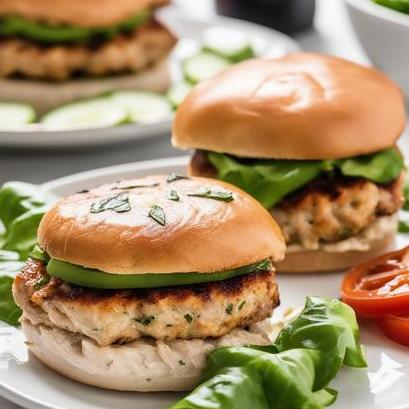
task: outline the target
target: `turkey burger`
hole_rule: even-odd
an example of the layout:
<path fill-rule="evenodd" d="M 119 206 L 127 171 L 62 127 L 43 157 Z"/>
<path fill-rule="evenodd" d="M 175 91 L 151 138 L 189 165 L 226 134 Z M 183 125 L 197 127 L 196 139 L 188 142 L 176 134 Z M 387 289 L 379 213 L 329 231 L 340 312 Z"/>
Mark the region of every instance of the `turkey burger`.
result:
<path fill-rule="evenodd" d="M 195 149 L 190 165 L 190 174 L 216 178 L 237 185 L 255 197 L 276 219 L 283 230 L 288 247 L 288 253 L 284 261 L 277 266 L 279 271 L 296 272 L 321 271 L 342 269 L 382 252 L 392 245 L 397 228 L 397 213 L 402 204 L 403 159 L 395 144 L 405 126 L 404 98 L 396 85 L 379 71 L 338 58 L 319 54 L 297 53 L 276 59 L 248 61 L 235 66 L 195 87 L 178 109 L 173 128 L 173 145 L 183 149 Z"/>
<path fill-rule="evenodd" d="M 16 302 L 23 310 L 21 322 L 30 350 L 46 365 L 75 380 L 104 388 L 134 391 L 171 391 L 188 390 L 198 382 L 209 351 L 221 346 L 264 345 L 271 343 L 261 321 L 269 317 L 279 301 L 273 263 L 282 259 L 285 253 L 285 241 L 278 226 L 264 208 L 248 194 L 224 182 L 202 178 L 187 178 L 173 174 L 123 181 L 106 185 L 62 199 L 44 216 L 38 231 L 38 245 L 21 273 L 15 279 L 13 291 Z"/>
<path fill-rule="evenodd" d="M 95 96 L 105 92 L 121 89 L 143 89 L 155 91 L 165 91 L 169 84 L 169 74 L 167 64 L 167 58 L 176 40 L 170 31 L 154 17 L 155 9 L 168 3 L 167 0 L 1 0 L 0 8 L 0 99 L 5 100 L 27 102 L 43 112 L 72 100 Z"/>

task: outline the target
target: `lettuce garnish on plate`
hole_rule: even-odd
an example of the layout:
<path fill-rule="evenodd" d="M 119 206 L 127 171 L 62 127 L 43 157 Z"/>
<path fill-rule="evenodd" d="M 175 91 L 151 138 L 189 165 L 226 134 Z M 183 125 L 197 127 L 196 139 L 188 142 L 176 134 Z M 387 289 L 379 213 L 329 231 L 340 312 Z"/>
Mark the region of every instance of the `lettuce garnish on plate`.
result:
<path fill-rule="evenodd" d="M 171 409 L 322 409 L 335 401 L 338 393 L 327 385 L 335 377 L 342 365 L 360 368 L 366 367 L 366 362 L 359 340 L 359 332 L 355 314 L 350 307 L 338 300 L 328 298 L 308 297 L 304 309 L 298 317 L 284 327 L 273 345 L 265 347 L 226 347 L 218 349 L 209 354 L 207 368 L 201 384 L 184 399 L 173 405 Z"/>
<path fill-rule="evenodd" d="M 25 261 L 36 242 L 37 238 L 37 229 L 42 217 L 49 207 L 55 200 L 54 196 L 46 193 L 38 186 L 21 182 L 9 182 L 4 184 L 0 191 L 0 320 L 12 325 L 18 325 L 18 320 L 21 314 L 21 310 L 14 302 L 11 291 L 12 284 L 14 276 L 20 271 Z"/>

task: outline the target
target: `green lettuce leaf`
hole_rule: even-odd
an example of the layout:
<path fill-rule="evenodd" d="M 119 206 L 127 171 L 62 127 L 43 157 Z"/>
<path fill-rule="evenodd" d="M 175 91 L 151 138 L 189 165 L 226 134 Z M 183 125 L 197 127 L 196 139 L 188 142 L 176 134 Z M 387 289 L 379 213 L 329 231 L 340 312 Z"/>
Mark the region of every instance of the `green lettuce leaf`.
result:
<path fill-rule="evenodd" d="M 400 233 L 408 234 L 409 232 L 409 221 L 408 217 L 409 205 L 409 173 L 407 168 L 407 172 L 405 177 L 403 193 L 404 199 L 404 204 L 402 209 L 401 216 L 399 222 L 399 229 L 398 229 Z"/>
<path fill-rule="evenodd" d="M 0 191 L 0 223 L 1 227 L 0 236 L 0 320 L 8 323 L 12 325 L 18 325 L 18 319 L 21 314 L 21 310 L 14 302 L 11 289 L 14 276 L 21 270 L 25 260 L 36 243 L 37 229 L 42 217 L 49 207 L 55 201 L 55 197 L 44 192 L 37 186 L 20 182 L 10 182 L 3 185 Z"/>
<path fill-rule="evenodd" d="M 21 310 L 14 302 L 12 294 L 12 285 L 14 277 L 21 269 L 24 263 L 19 258 L 19 254 L 15 252 L 0 250 L 0 321 L 3 321 L 11 325 L 18 325 L 18 320 L 21 315 Z"/>
<path fill-rule="evenodd" d="M 377 183 L 389 183 L 398 177 L 403 167 L 403 160 L 397 149 L 391 148 L 373 154 L 346 159 L 314 161 L 300 160 L 261 160 L 241 159 L 229 155 L 213 152 L 207 152 L 208 161 L 217 169 L 219 179 L 235 185 L 246 191 L 254 197 L 266 208 L 270 208 L 277 204 L 287 195 L 300 188 L 324 173 L 333 173 L 337 171 L 348 177 L 361 177 Z"/>
<path fill-rule="evenodd" d="M 51 44 L 55 43 L 82 42 L 92 40 L 107 40 L 112 38 L 119 33 L 130 31 L 147 22 L 151 16 L 151 10 L 144 10 L 125 21 L 108 27 L 93 28 L 79 27 L 64 25 L 53 25 L 42 22 L 35 21 L 31 21 L 19 16 L 8 16 L 0 18 L 0 36 L 7 37 L 14 37 L 19 36 L 43 43 Z"/>
<path fill-rule="evenodd" d="M 341 173 L 346 176 L 357 177 L 362 177 L 364 178 L 380 184 L 389 183 L 398 177 L 404 167 L 403 159 L 400 153 L 394 148 L 390 148 L 371 155 L 360 156 L 336 161 Z"/>
<path fill-rule="evenodd" d="M 320 371 L 320 376 L 316 378 L 316 387 L 319 389 L 328 384 L 331 379 L 337 374 L 342 365 L 354 367 L 366 367 L 366 361 L 361 347 L 359 343 L 359 329 L 354 312 L 352 308 L 336 299 L 313 297 L 308 297 L 304 309 L 297 319 L 287 325 L 280 333 L 274 345 L 278 351 L 284 351 L 296 348 L 306 348 L 320 351 L 326 355 L 326 365 Z"/>
<path fill-rule="evenodd" d="M 403 210 L 409 211 L 409 174 L 408 169 L 405 177 L 403 193 L 404 197 L 404 201 Z"/>
<path fill-rule="evenodd" d="M 339 300 L 323 298 L 311 297 L 307 299 L 305 307 L 300 316 L 283 328 L 274 345 L 267 347 L 226 347 L 218 349 L 209 354 L 207 367 L 201 384 L 189 395 L 172 406 L 171 409 L 321 409 L 335 401 L 337 392 L 327 386 L 338 372 L 342 364 L 363 368 L 366 364 L 358 338 L 358 328 L 354 312 Z"/>
<path fill-rule="evenodd" d="M 0 191 L 0 220 L 4 229 L 1 246 L 5 250 L 17 251 L 20 255 L 20 259 L 26 259 L 36 242 L 37 228 L 43 215 L 55 200 L 55 197 L 42 191 L 39 187 L 31 184 L 20 182 L 9 182 L 4 184 Z"/>

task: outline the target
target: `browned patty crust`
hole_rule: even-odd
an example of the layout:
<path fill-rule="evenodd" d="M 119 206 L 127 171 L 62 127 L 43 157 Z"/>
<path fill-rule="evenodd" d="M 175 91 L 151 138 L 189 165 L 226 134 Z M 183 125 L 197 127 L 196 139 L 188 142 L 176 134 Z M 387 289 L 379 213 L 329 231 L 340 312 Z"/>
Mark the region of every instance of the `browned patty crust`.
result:
<path fill-rule="evenodd" d="M 23 270 L 15 279 L 13 290 L 15 299 L 24 312 L 24 317 L 36 325 L 43 324 L 82 334 L 94 339 L 99 345 L 106 345 L 134 340 L 144 336 L 168 340 L 180 338 L 185 339 L 223 336 L 236 327 L 244 327 L 269 317 L 274 309 L 279 303 L 279 294 L 273 271 L 264 271 L 252 273 L 222 281 L 196 285 L 134 290 L 100 290 L 78 287 L 54 277 L 47 283 L 43 285 L 47 276 L 44 264 L 39 261 L 29 259 Z"/>
<path fill-rule="evenodd" d="M 322 243 L 333 243 L 357 235 L 374 222 L 377 218 L 394 214 L 400 209 L 403 203 L 403 182 L 404 174 L 402 173 L 399 178 L 388 184 L 378 184 L 362 178 L 345 177 L 341 175 L 334 176 L 323 176 L 314 180 L 286 197 L 270 211 L 282 229 L 286 240 L 287 244 L 301 244 L 305 249 L 317 250 Z M 217 177 L 217 172 L 202 151 L 196 151 L 190 163 L 190 174 L 211 177 Z"/>
<path fill-rule="evenodd" d="M 27 40 L 14 38 L 6 39 L 0 39 L 0 77 L 12 77 L 16 75 L 34 79 L 62 81 L 77 75 L 88 76 L 102 76 L 107 75 L 138 72 L 156 64 L 167 56 L 176 43 L 176 39 L 170 31 L 157 21 L 153 20 L 151 22 L 135 29 L 130 33 L 122 33 L 109 40 L 96 44 L 78 44 L 46 46 Z"/>

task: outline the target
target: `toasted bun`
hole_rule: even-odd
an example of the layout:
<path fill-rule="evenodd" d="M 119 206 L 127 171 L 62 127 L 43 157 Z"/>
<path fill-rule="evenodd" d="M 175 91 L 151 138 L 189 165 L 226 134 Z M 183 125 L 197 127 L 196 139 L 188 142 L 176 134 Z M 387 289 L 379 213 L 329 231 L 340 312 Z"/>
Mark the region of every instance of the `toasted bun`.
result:
<path fill-rule="evenodd" d="M 246 193 L 231 185 L 219 181 L 203 178 L 181 179 L 168 184 L 165 176 L 154 176 L 109 184 L 60 200 L 42 219 L 38 232 L 38 244 L 53 258 L 115 274 L 191 272 L 214 272 L 248 265 L 266 258 L 281 260 L 285 252 L 285 242 L 280 229 L 266 210 L 254 199 Z M 124 193 L 129 199 L 131 210 L 119 213 L 109 210 L 98 213 L 89 212 L 93 203 Z M 188 195 L 206 188 L 218 190 L 223 189 L 232 192 L 234 200 L 227 202 Z M 164 227 L 148 215 L 154 204 L 163 208 L 166 219 Z M 170 190 L 175 190 L 179 196 L 179 201 L 168 200 L 167 195 Z M 158 184 L 158 186 L 126 189 L 127 186 L 144 185 Z"/>
<path fill-rule="evenodd" d="M 81 99 L 94 97 L 115 90 L 145 90 L 157 92 L 163 92 L 170 86 L 170 76 L 167 58 L 149 68 L 133 74 L 91 79 L 84 79 L 70 80 L 59 83 L 54 82 L 50 83 L 39 81 L 24 79 L 0 79 L 1 99 L 5 101 L 21 102 L 31 104 L 39 114 L 45 113 L 58 106 Z"/>
<path fill-rule="evenodd" d="M 369 153 L 393 146 L 405 127 L 404 97 L 398 87 L 381 72 L 340 58 L 310 53 L 296 53 L 280 58 L 268 60 L 256 59 L 236 65 L 212 78 L 199 84 L 187 97 L 179 108 L 174 121 L 172 142 L 175 147 L 184 149 L 193 148 L 226 153 L 246 157 L 295 159 L 333 159 Z"/>
<path fill-rule="evenodd" d="M 236 329 L 221 338 L 208 339 L 177 340 L 168 342 L 145 338 L 122 345 L 99 346 L 89 338 L 80 336 L 55 328 L 31 324 L 29 320 L 22 319 L 22 329 L 27 339 L 29 348 L 39 360 L 51 368 L 65 376 L 82 383 L 113 390 L 146 392 L 161 391 L 180 391 L 191 390 L 198 382 L 206 365 L 206 360 L 208 353 L 217 348 L 224 346 L 267 345 L 271 344 L 271 340 L 261 332 L 240 329 Z"/>
<path fill-rule="evenodd" d="M 361 263 L 392 250 L 395 248 L 395 232 L 390 232 L 383 237 L 374 240 L 370 242 L 370 249 L 366 251 L 356 250 L 351 250 L 343 252 L 328 252 L 324 250 L 309 251 L 303 250 L 291 252 L 287 252 L 285 259 L 276 265 L 277 271 L 281 273 L 304 273 L 327 272 L 345 270 L 353 266 Z"/>
<path fill-rule="evenodd" d="M 72 25 L 78 27 L 104 27 L 117 24 L 135 15 L 139 12 L 148 8 L 160 6 L 169 3 L 170 0 L 85 0 L 0 0 L 0 16 L 20 16 L 30 20 L 41 21 L 58 25 Z"/>

